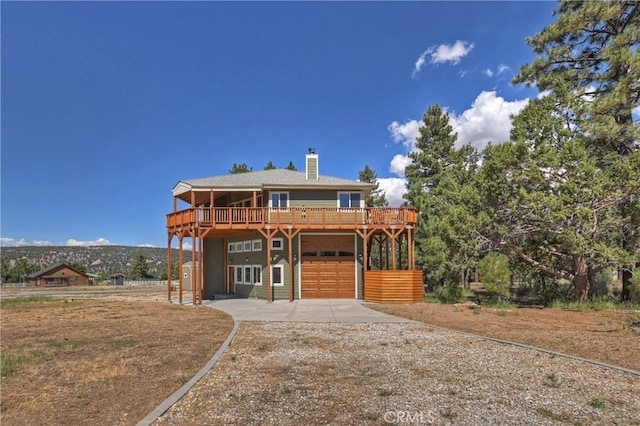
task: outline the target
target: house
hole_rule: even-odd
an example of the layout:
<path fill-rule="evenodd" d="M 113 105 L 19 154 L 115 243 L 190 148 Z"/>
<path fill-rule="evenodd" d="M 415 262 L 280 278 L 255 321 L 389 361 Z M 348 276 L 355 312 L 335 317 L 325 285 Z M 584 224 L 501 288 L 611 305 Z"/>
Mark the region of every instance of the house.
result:
<path fill-rule="evenodd" d="M 42 287 L 67 286 L 85 286 L 89 285 L 90 279 L 89 275 L 78 270 L 65 263 L 58 263 L 28 276 L 29 284 Z"/>
<path fill-rule="evenodd" d="M 312 298 L 351 298 L 382 302 L 412 302 L 422 300 L 422 271 L 415 270 L 415 251 L 414 234 L 418 212 L 412 208 L 365 207 L 365 199 L 373 189 L 373 184 L 319 174 L 319 156 L 311 148 L 305 158 L 305 171 L 276 169 L 179 181 L 173 189 L 173 211 L 167 215 L 168 248 L 168 268 L 170 277 L 172 241 L 177 238 L 179 246 L 178 265 L 182 265 L 185 239 L 190 243 L 197 259 L 195 273 L 189 273 L 193 304 L 222 295 L 234 294 L 241 297 L 265 299 L 269 301 L 280 299 L 290 300 Z M 184 267 L 180 266 L 179 298 L 182 302 L 184 286 Z M 168 281 L 168 296 L 171 300 L 171 285 Z M 375 251 L 375 262 L 370 258 Z"/>

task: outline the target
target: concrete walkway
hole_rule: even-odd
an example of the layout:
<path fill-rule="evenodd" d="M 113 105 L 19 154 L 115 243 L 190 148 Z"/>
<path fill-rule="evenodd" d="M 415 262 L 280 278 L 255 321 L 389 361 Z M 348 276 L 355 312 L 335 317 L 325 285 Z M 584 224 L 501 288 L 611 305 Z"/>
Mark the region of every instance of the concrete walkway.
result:
<path fill-rule="evenodd" d="M 411 322 L 406 319 L 397 317 L 367 308 L 367 303 L 359 300 L 347 299 L 319 299 L 297 300 L 292 302 L 279 300 L 269 303 L 263 300 L 249 299 L 222 299 L 224 300 L 204 301 L 203 305 L 215 308 L 232 315 L 236 321 L 281 321 L 304 322 L 329 322 L 352 323 L 400 323 Z"/>

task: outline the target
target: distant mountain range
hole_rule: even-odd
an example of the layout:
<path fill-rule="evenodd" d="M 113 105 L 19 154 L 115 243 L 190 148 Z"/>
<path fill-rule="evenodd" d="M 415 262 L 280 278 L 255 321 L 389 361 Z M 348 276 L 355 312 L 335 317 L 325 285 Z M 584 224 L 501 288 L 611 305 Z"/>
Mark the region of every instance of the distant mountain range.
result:
<path fill-rule="evenodd" d="M 36 246 L 2 247 L 0 251 L 0 258 L 10 261 L 20 258 L 25 258 L 29 264 L 36 264 L 43 268 L 60 262 L 73 263 L 84 265 L 87 273 L 97 274 L 125 272 L 135 257 L 140 254 L 144 256 L 149 266 L 149 273 L 154 275 L 166 270 L 167 256 L 167 248 L 138 247 L 110 245 L 106 246 L 74 247 L 70 246 Z M 174 264 L 178 262 L 178 249 L 172 249 L 172 260 Z M 184 262 L 190 261 L 192 251 L 183 251 Z"/>

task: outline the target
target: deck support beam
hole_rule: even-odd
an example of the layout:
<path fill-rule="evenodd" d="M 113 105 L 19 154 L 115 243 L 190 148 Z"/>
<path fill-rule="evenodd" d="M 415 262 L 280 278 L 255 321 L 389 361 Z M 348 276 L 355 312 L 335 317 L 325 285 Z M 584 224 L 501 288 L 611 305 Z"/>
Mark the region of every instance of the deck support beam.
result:
<path fill-rule="evenodd" d="M 172 292 L 172 252 L 171 245 L 173 237 L 173 234 L 169 233 L 168 235 L 167 250 L 167 292 L 168 302 L 171 302 Z"/>

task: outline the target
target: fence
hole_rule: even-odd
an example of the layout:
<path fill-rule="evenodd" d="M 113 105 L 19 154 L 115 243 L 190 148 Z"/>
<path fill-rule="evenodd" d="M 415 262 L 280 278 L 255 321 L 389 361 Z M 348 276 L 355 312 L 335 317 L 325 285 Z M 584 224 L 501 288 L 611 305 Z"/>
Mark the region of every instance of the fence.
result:
<path fill-rule="evenodd" d="M 157 286 L 163 285 L 167 286 L 167 280 L 124 280 L 122 285 L 129 286 L 146 286 L 159 285 Z M 173 280 L 172 283 L 173 286 L 177 286 L 180 282 L 177 280 Z"/>
<path fill-rule="evenodd" d="M 20 288 L 31 287 L 33 286 L 29 283 L 1 283 L 2 287 L 13 288 Z"/>

